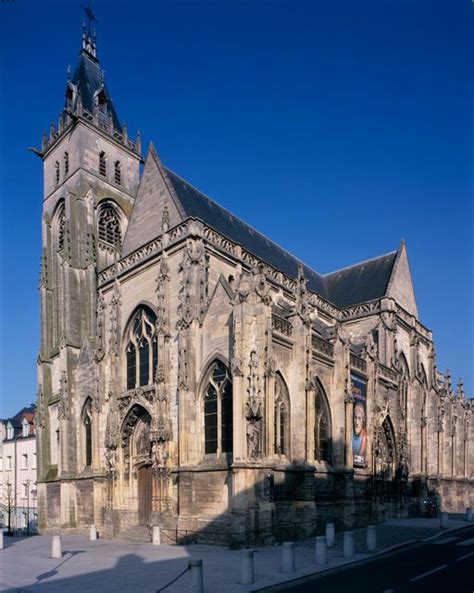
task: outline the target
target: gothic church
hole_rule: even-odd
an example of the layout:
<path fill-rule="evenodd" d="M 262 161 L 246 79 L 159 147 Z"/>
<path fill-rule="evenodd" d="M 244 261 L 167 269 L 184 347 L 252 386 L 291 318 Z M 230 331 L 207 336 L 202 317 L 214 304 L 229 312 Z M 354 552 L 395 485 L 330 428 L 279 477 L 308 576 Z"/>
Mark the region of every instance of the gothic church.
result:
<path fill-rule="evenodd" d="M 44 196 L 42 222 L 41 319 L 37 407 L 39 530 L 85 530 L 93 522 L 106 537 L 158 525 L 176 535 L 184 531 L 202 541 L 250 541 L 296 524 L 300 534 L 311 533 L 316 522 L 331 518 L 350 527 L 384 515 L 404 516 L 419 512 L 420 499 L 428 493 L 438 496 L 444 509 L 457 511 L 474 504 L 473 400 L 466 399 L 461 382 L 454 388 L 449 374 L 438 371 L 432 334 L 419 319 L 404 243 L 391 253 L 322 276 L 216 203 L 162 164 L 153 145 L 142 162 L 140 138 L 132 139 L 120 121 L 102 75 L 94 38 L 85 32 L 76 70 L 67 82 L 65 103 L 57 127 L 53 125 L 37 151 L 44 164 Z"/>

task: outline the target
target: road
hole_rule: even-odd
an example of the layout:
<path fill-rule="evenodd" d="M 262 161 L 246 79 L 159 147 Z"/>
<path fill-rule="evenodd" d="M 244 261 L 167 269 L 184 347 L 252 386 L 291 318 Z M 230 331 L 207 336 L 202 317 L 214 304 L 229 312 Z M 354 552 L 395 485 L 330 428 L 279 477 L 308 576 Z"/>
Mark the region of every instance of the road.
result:
<path fill-rule="evenodd" d="M 474 526 L 437 538 L 430 542 L 421 542 L 397 552 L 378 557 L 373 560 L 356 565 L 352 568 L 342 569 L 326 575 L 316 576 L 293 586 L 283 585 L 271 589 L 271 591 L 283 591 L 289 593 L 438 593 L 474 593 Z"/>

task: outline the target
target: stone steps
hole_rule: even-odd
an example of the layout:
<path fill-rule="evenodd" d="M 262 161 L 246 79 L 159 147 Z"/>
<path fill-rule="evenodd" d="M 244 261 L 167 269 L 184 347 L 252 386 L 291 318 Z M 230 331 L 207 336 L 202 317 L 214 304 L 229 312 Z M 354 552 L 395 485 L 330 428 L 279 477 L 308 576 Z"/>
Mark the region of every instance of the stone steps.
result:
<path fill-rule="evenodd" d="M 151 543 L 151 529 L 146 526 L 134 526 L 118 533 L 116 537 L 123 540 L 130 541 L 136 543 Z"/>

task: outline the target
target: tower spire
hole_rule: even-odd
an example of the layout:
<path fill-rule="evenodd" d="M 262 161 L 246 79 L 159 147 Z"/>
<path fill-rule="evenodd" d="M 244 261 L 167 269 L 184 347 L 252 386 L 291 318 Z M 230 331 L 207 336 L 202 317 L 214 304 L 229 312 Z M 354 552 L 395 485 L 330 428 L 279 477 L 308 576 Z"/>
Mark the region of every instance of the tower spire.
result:
<path fill-rule="evenodd" d="M 96 37 L 95 32 L 96 31 L 92 32 L 91 27 L 92 23 L 98 21 L 92 11 L 91 0 L 89 0 L 88 6 L 81 5 L 85 13 L 87 21 L 87 27 L 85 21 L 83 24 L 82 47 L 83 50 L 96 59 Z"/>

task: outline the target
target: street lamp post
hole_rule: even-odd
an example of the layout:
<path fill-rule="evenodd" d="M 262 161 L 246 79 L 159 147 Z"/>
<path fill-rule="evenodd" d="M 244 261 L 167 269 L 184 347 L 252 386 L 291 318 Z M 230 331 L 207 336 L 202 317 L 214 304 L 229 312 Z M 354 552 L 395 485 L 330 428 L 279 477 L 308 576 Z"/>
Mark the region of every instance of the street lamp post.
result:
<path fill-rule="evenodd" d="M 26 482 L 27 500 L 27 515 L 26 519 L 27 523 L 27 536 L 31 535 L 30 534 L 30 526 L 29 507 L 29 502 L 30 486 L 30 482 L 29 478 Z"/>

